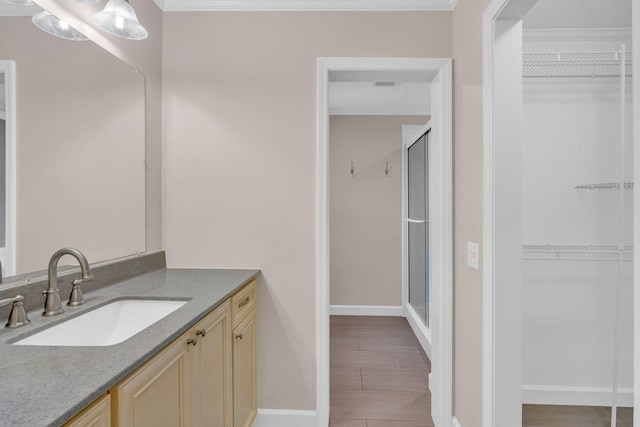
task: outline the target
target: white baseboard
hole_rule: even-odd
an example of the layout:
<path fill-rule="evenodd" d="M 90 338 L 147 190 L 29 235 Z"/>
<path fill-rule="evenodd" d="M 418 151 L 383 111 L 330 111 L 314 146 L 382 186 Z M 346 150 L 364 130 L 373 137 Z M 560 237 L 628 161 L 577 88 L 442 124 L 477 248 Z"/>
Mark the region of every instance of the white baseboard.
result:
<path fill-rule="evenodd" d="M 400 306 L 371 306 L 349 305 L 330 305 L 330 314 L 333 315 L 358 316 L 381 316 L 404 317 L 404 309 Z"/>
<path fill-rule="evenodd" d="M 431 332 L 426 326 L 420 319 L 418 315 L 412 307 L 409 304 L 405 304 L 404 314 L 415 335 L 423 348 L 430 360 L 431 358 Z"/>
<path fill-rule="evenodd" d="M 523 404 L 532 404 L 563 405 L 590 406 L 610 406 L 612 400 L 611 396 L 612 390 L 610 387 L 569 387 L 529 385 L 523 386 Z M 618 405 L 624 407 L 633 407 L 633 388 L 620 388 L 618 392 Z"/>
<path fill-rule="evenodd" d="M 252 427 L 316 427 L 317 421 L 317 415 L 316 411 L 306 410 L 284 410 L 262 409 L 258 409 L 256 418 Z"/>
<path fill-rule="evenodd" d="M 461 425 L 455 416 L 454 416 L 452 420 L 452 427 L 461 427 Z"/>

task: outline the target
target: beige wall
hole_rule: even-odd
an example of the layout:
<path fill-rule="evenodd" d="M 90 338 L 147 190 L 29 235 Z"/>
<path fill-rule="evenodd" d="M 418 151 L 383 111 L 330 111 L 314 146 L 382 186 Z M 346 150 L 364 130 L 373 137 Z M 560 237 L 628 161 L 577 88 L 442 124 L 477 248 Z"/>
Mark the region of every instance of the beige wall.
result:
<path fill-rule="evenodd" d="M 399 57 L 451 57 L 451 12 L 370 13 L 165 13 L 164 18 L 164 130 L 164 237 L 169 266 L 174 267 L 257 267 L 263 272 L 258 285 L 258 338 L 259 408 L 315 409 L 315 367 L 316 145 L 316 57 L 339 56 Z"/>
<path fill-rule="evenodd" d="M 0 58 L 16 61 L 17 102 L 17 273 L 46 269 L 51 254 L 61 247 L 72 246 L 82 250 L 92 263 L 142 251 L 145 246 L 144 165 L 144 78 L 91 42 L 72 42 L 51 36 L 36 28 L 29 17 L 2 17 L 0 21 Z"/>
<path fill-rule="evenodd" d="M 454 284 L 454 413 L 463 427 L 481 425 L 482 409 L 482 273 L 471 269 L 466 264 L 466 248 L 468 240 L 482 245 L 483 138 L 482 113 L 482 14 L 491 0 L 460 0 L 453 14 L 454 67 Z"/>
<path fill-rule="evenodd" d="M 402 271 L 401 258 L 402 228 L 402 124 L 425 125 L 429 116 L 330 116 L 330 212 L 331 235 L 330 263 L 331 269 L 331 305 L 344 305 L 398 306 L 402 305 Z M 350 173 L 351 160 L 355 167 L 355 178 Z M 389 162 L 389 175 L 385 174 L 386 162 Z"/>

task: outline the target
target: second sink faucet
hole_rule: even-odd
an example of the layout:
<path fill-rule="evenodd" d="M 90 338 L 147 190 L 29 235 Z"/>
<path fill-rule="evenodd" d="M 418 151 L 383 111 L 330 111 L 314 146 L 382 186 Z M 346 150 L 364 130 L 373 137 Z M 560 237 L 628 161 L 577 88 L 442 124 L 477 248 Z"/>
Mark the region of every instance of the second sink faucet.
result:
<path fill-rule="evenodd" d="M 81 268 L 81 278 L 77 279 L 72 282 L 72 291 L 69 300 L 68 305 L 79 305 L 85 302 L 79 285 L 84 282 L 91 281 L 93 278 L 90 271 L 89 264 L 85 256 L 79 250 L 71 248 L 64 248 L 55 252 L 51 257 L 48 268 L 48 288 L 43 293 L 45 296 L 45 304 L 43 316 L 52 316 L 64 312 L 61 306 L 61 301 L 57 284 L 57 265 L 61 257 L 65 255 L 71 255 L 77 259 Z"/>

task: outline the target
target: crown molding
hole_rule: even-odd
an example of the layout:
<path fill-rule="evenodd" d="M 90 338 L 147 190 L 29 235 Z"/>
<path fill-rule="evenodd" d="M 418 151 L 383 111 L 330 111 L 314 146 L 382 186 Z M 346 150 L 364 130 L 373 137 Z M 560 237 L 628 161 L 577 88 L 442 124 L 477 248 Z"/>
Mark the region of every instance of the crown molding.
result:
<path fill-rule="evenodd" d="M 32 16 L 42 11 L 40 7 L 35 5 L 31 6 L 26 6 L 14 5 L 6 3 L 0 1 L 0 17 L 23 16 Z"/>
<path fill-rule="evenodd" d="M 616 41 L 631 40 L 632 32 L 631 28 L 621 29 L 597 28 L 591 29 L 523 29 L 523 40 L 528 41 Z"/>
<path fill-rule="evenodd" d="M 209 12 L 232 11 L 453 11 L 459 0 L 153 0 L 163 12 Z"/>

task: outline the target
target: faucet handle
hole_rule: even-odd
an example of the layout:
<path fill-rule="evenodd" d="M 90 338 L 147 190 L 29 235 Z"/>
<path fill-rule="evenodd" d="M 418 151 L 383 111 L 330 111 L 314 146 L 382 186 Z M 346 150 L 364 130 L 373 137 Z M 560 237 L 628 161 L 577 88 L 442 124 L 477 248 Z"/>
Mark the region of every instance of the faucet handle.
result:
<path fill-rule="evenodd" d="M 80 284 L 88 280 L 74 280 L 72 283 L 72 288 L 70 296 L 67 305 L 72 306 L 76 306 L 84 304 L 85 302 L 83 295 L 82 289 L 80 288 Z"/>
<path fill-rule="evenodd" d="M 14 328 L 25 325 L 31 323 L 27 316 L 24 307 L 24 297 L 20 295 L 15 296 L 17 297 L 0 300 L 0 307 L 12 304 L 12 307 L 6 327 L 10 328 Z"/>

